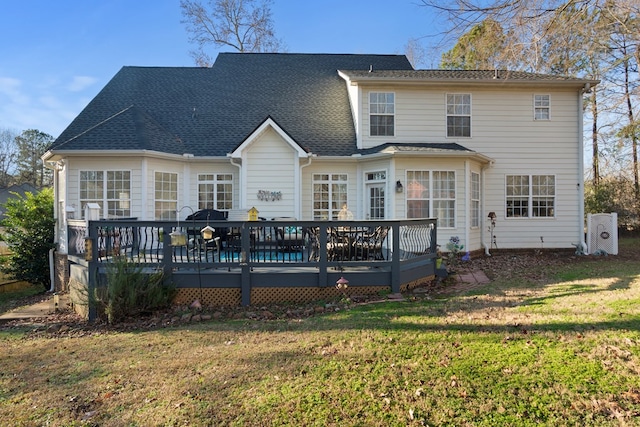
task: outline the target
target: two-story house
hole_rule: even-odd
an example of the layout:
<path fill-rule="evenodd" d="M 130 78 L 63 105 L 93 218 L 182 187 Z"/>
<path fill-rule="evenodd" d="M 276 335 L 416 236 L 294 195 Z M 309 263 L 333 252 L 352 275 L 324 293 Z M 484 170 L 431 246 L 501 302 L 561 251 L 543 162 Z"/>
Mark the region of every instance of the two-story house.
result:
<path fill-rule="evenodd" d="M 458 236 L 465 249 L 516 248 L 569 248 L 583 241 L 583 94 L 597 81 L 499 70 L 477 71 L 414 70 L 404 55 L 285 54 L 254 54 L 222 53 L 211 68 L 123 67 L 53 143 L 42 160 L 54 170 L 59 249 L 64 254 L 66 242 L 65 225 L 68 217 L 80 218 L 87 203 L 98 204 L 102 218 L 135 217 L 142 220 L 174 219 L 181 206 L 235 211 L 255 207 L 262 218 L 291 217 L 304 220 L 335 219 L 345 204 L 356 219 L 438 218 L 438 241 L 444 247 L 450 236 Z"/>

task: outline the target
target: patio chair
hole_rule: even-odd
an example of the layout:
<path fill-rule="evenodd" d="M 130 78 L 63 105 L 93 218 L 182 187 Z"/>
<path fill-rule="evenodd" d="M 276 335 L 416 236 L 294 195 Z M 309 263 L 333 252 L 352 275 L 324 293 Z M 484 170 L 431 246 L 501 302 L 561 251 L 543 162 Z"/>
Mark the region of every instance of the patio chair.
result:
<path fill-rule="evenodd" d="M 319 233 L 320 227 L 306 227 L 304 230 L 304 234 L 308 237 L 309 248 L 309 252 L 308 261 L 318 261 L 320 256 L 319 251 Z"/>
<path fill-rule="evenodd" d="M 363 234 L 358 236 L 354 243 L 355 259 L 366 260 L 370 259 L 377 260 L 384 260 L 385 258 L 383 250 L 383 244 L 388 235 L 389 227 L 377 226 L 372 232 Z"/>
<path fill-rule="evenodd" d="M 342 234 L 334 227 L 328 228 L 327 243 L 327 257 L 329 261 L 339 261 L 350 260 L 353 254 L 352 242 Z"/>
<path fill-rule="evenodd" d="M 304 235 L 302 227 L 294 226 L 276 226 L 275 229 L 277 243 L 280 250 L 287 251 L 297 251 L 303 249 L 305 244 Z M 295 221 L 297 218 L 289 217 L 277 217 L 272 219 L 272 221 Z"/>

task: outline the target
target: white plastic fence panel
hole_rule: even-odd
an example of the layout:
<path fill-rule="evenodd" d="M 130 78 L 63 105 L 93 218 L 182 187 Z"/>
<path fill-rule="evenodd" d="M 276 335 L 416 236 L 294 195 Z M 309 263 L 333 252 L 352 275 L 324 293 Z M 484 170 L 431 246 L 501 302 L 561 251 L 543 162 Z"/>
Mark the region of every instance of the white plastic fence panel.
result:
<path fill-rule="evenodd" d="M 589 254 L 605 254 L 618 255 L 618 236 L 617 213 L 602 213 L 598 214 L 587 214 L 587 241 Z"/>

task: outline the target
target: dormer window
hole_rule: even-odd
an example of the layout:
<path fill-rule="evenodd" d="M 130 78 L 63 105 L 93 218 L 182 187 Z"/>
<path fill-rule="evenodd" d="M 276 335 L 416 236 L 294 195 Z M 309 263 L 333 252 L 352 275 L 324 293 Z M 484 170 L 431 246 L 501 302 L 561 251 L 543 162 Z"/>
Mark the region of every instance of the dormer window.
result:
<path fill-rule="evenodd" d="M 388 92 L 370 92 L 369 97 L 370 127 L 370 136 L 394 136 L 395 108 L 395 97 L 394 93 Z"/>

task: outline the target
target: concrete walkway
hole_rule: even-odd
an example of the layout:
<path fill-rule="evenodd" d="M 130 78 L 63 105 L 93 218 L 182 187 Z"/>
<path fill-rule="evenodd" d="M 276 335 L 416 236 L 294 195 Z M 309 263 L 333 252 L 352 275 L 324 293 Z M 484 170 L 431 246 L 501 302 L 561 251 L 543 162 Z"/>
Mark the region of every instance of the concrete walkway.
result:
<path fill-rule="evenodd" d="M 19 307 L 0 315 L 0 322 L 6 322 L 16 320 L 44 317 L 55 312 L 56 307 L 54 294 L 48 294 L 48 298 L 43 297 L 43 301 L 30 305 Z M 58 301 L 58 308 L 63 309 L 68 306 L 68 294 L 60 294 L 57 299 Z"/>

